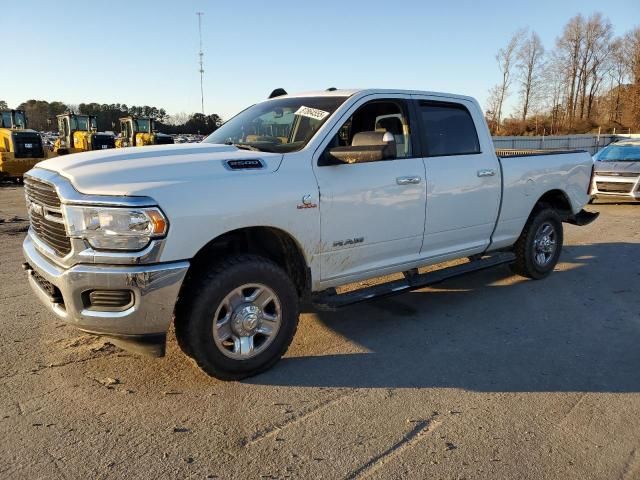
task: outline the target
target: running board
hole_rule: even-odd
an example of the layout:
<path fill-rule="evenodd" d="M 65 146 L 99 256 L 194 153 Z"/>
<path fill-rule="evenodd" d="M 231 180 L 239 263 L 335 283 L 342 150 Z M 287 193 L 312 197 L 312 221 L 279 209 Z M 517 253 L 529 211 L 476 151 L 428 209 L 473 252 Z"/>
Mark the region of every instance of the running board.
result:
<path fill-rule="evenodd" d="M 446 280 L 497 266 L 514 262 L 516 256 L 512 253 L 499 253 L 466 263 L 419 274 L 415 270 L 404 273 L 404 278 L 380 284 L 341 294 L 334 293 L 332 288 L 329 293 L 321 292 L 312 298 L 312 305 L 319 310 L 332 311 L 344 307 L 367 301 L 395 295 L 422 288 L 442 282 Z"/>

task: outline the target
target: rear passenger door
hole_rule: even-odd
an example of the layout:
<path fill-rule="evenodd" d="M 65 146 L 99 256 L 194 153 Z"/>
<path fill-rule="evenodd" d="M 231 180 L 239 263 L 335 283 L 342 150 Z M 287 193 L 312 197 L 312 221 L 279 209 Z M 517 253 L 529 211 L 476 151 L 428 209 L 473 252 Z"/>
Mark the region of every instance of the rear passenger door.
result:
<path fill-rule="evenodd" d="M 479 136 L 476 126 L 485 120 L 476 104 L 464 99 L 416 95 L 414 103 L 419 123 L 419 137 L 426 170 L 427 192 L 425 235 L 421 253 L 426 258 L 478 254 L 488 246 L 495 224 L 499 208 L 501 189 L 501 172 L 491 139 L 488 135 Z"/>

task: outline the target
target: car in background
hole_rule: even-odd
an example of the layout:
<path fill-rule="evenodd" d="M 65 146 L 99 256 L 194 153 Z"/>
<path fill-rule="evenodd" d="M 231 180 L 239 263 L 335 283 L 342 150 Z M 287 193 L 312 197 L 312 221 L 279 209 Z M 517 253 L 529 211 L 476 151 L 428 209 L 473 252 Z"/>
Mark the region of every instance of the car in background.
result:
<path fill-rule="evenodd" d="M 601 198 L 624 199 L 634 201 L 640 201 L 640 139 L 629 139 L 610 144 L 594 156 L 594 172 L 591 195 L 595 198 Z"/>

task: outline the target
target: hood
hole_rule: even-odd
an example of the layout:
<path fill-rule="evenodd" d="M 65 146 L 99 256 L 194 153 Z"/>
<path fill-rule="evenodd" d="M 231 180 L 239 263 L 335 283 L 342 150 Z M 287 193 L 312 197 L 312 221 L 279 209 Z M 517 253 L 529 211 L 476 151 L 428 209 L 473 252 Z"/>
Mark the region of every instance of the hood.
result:
<path fill-rule="evenodd" d="M 614 172 L 635 173 L 640 174 L 640 161 L 626 161 L 622 162 L 610 161 L 595 161 L 595 172 Z"/>
<path fill-rule="evenodd" d="M 56 157 L 39 163 L 36 167 L 54 171 L 69 179 L 77 190 L 82 193 L 97 195 L 146 195 L 156 188 L 219 176 L 227 178 L 234 176 L 251 174 L 256 175 L 272 173 L 279 168 L 283 155 L 279 154 L 241 150 L 233 146 L 199 143 L 194 144 L 162 145 L 99 150 Z M 231 170 L 225 165 L 225 160 L 243 160 L 245 159 L 260 159 L 265 167 L 254 170 Z"/>

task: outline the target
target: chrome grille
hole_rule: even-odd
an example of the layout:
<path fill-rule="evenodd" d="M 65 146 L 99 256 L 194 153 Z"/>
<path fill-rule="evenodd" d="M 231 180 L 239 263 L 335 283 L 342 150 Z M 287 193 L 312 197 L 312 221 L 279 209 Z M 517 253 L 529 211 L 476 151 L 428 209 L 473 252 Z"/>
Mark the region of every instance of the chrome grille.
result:
<path fill-rule="evenodd" d="M 49 246 L 60 256 L 65 256 L 71 252 L 71 243 L 66 231 L 61 210 L 61 202 L 53 185 L 25 176 L 24 181 L 27 204 L 32 231 L 42 241 Z"/>

